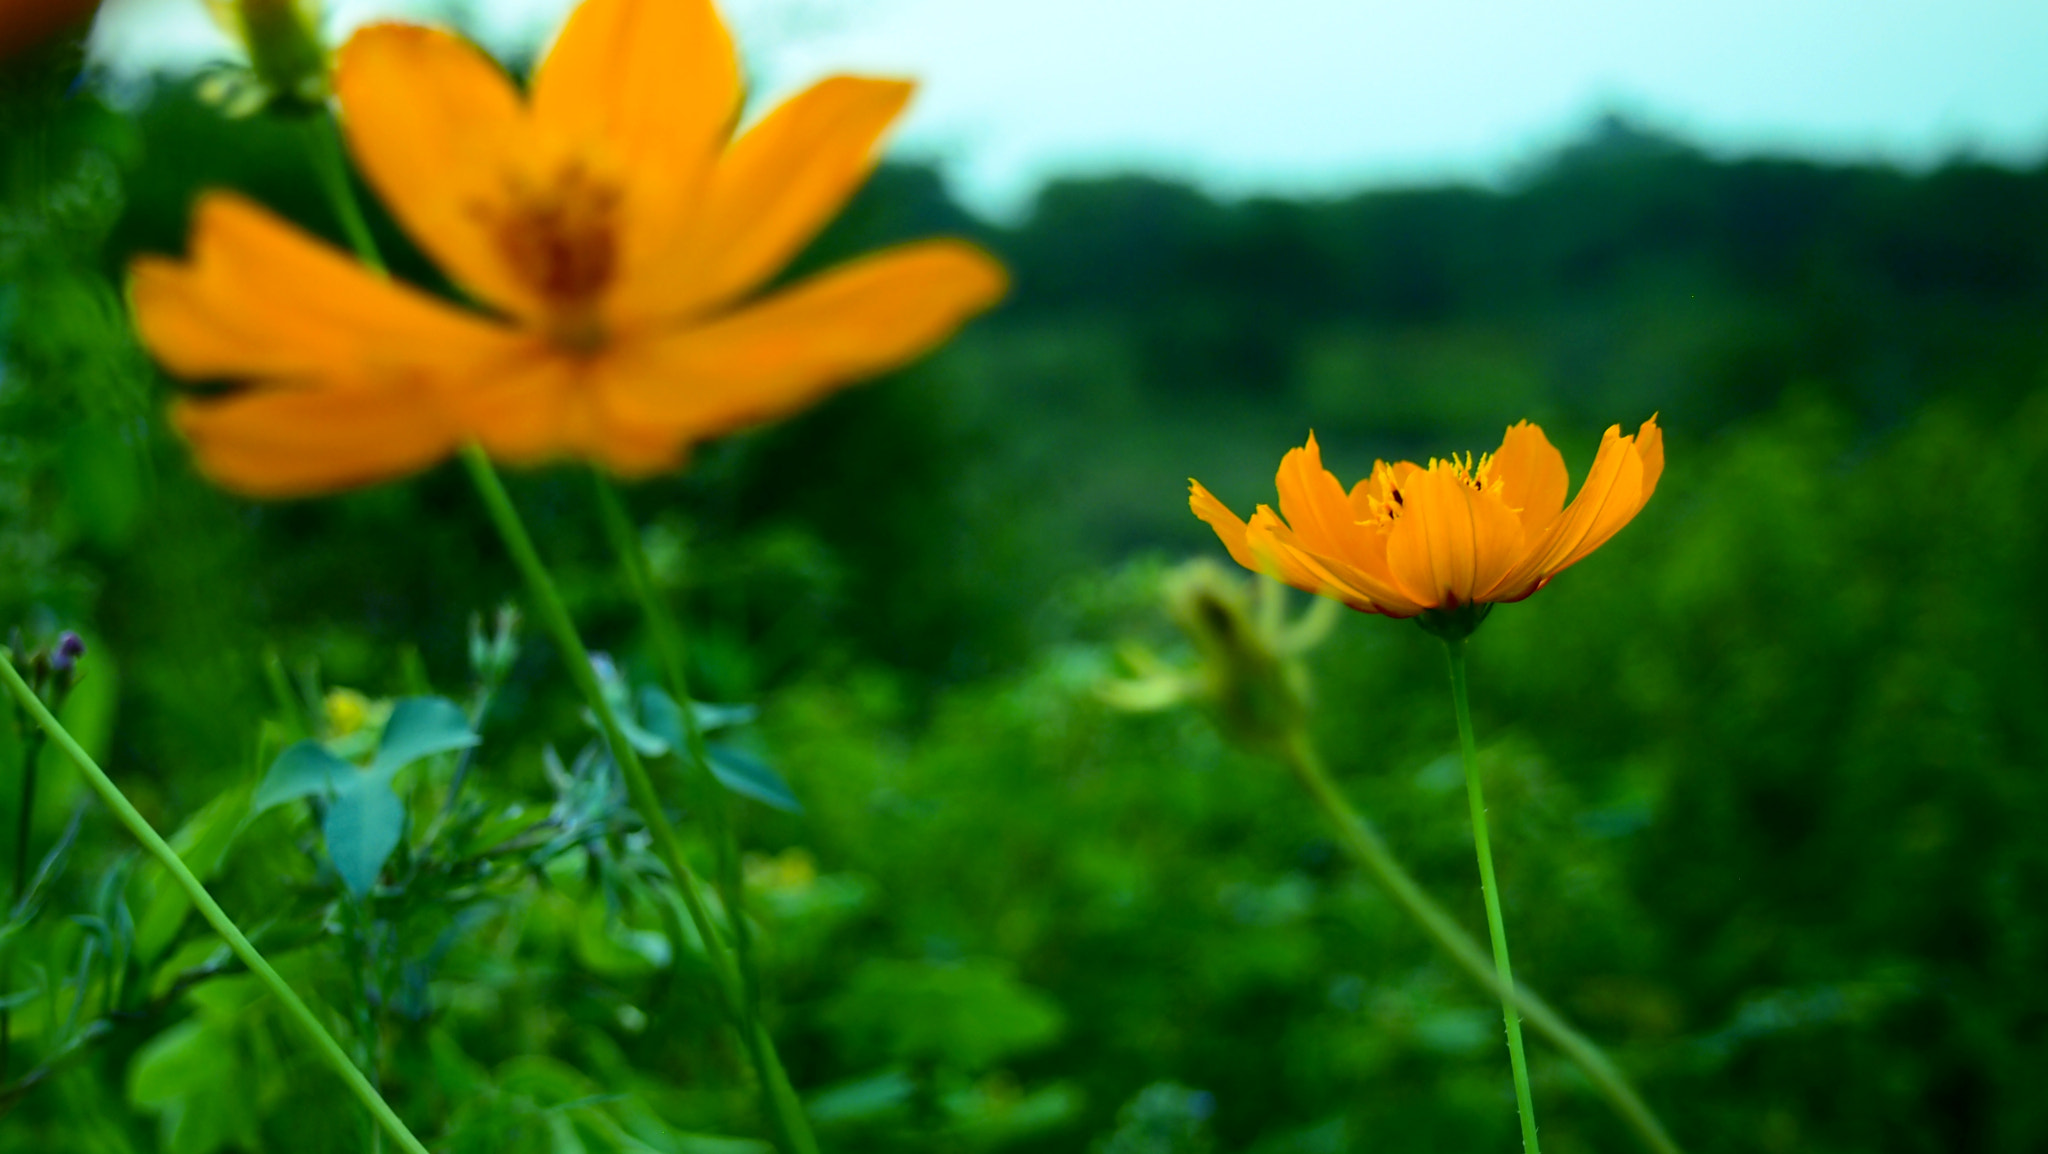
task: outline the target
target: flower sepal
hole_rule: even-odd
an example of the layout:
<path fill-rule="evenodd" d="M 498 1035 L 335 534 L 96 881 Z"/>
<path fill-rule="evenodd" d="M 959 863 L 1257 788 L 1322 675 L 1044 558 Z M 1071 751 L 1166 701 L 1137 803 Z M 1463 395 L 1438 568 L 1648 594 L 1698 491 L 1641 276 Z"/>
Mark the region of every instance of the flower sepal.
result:
<path fill-rule="evenodd" d="M 1467 603 L 1456 607 L 1428 609 L 1413 618 L 1423 630 L 1447 642 L 1460 642 L 1474 634 L 1495 606 L 1490 602 Z"/>

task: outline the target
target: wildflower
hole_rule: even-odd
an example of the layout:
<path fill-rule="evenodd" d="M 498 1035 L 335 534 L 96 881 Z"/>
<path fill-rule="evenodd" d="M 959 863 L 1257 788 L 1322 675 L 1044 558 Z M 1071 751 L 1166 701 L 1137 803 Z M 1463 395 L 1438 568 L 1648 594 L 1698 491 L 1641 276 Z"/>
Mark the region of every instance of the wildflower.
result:
<path fill-rule="evenodd" d="M 820 230 L 872 168 L 876 143 L 911 95 L 907 82 L 840 76 L 821 81 L 730 141 L 741 95 L 733 45 L 709 0 L 586 0 L 537 68 L 526 100 L 480 50 L 442 31 L 394 23 L 365 27 L 341 50 L 333 81 L 351 153 L 404 229 L 486 313 L 471 312 L 379 276 L 241 198 L 215 192 L 197 207 L 189 262 L 139 259 L 131 281 L 142 338 L 174 375 L 248 383 L 239 393 L 180 399 L 172 414 L 207 474 L 227 487 L 258 496 L 313 494 L 382 480 L 429 466 L 468 440 L 514 464 L 581 456 L 630 477 L 675 467 L 692 443 L 798 410 L 845 383 L 910 361 L 1003 294 L 1004 272 L 980 250 L 953 240 L 926 241 L 885 250 L 743 304 Z"/>
<path fill-rule="evenodd" d="M 1462 638 L 1495 603 L 1521 601 L 1604 543 L 1633 518 L 1653 494 L 1663 466 L 1662 433 L 1652 417 L 1632 436 L 1610 426 L 1578 496 L 1566 507 L 1568 476 L 1561 456 L 1537 426 L 1524 421 L 1508 429 L 1499 451 L 1479 459 L 1432 459 L 1428 464 L 1375 462 L 1372 474 L 1348 491 L 1323 467 L 1315 438 L 1286 454 L 1277 475 L 1280 514 L 1261 504 L 1247 524 L 1198 483 L 1191 481 L 1190 508 L 1216 531 L 1238 564 L 1366 612 L 1401 618 L 1420 616 L 1431 631 Z"/>
<path fill-rule="evenodd" d="M 745 881 L 748 887 L 765 892 L 794 893 L 809 889 L 817 880 L 816 861 L 808 851 L 800 847 L 791 847 L 775 855 L 747 854 L 744 863 Z"/>
<path fill-rule="evenodd" d="M 322 699 L 322 710 L 329 738 L 343 738 L 362 730 L 371 723 L 374 703 L 360 692 L 346 688 L 333 688 Z"/>
<path fill-rule="evenodd" d="M 80 636 L 74 631 L 66 630 L 60 636 L 51 653 L 49 661 L 52 671 L 63 677 L 70 677 L 75 671 L 77 663 L 85 654 L 86 648 Z"/>

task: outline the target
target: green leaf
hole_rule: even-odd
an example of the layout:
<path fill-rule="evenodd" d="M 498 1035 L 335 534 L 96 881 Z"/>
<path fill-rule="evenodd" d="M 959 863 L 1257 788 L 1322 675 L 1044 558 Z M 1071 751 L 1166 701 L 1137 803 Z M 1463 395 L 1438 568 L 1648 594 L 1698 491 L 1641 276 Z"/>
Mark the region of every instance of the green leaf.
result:
<path fill-rule="evenodd" d="M 674 748 L 679 748 L 657 733 L 638 725 L 623 713 L 614 715 L 623 734 L 641 756 L 650 758 L 662 756 Z"/>
<path fill-rule="evenodd" d="M 681 711 L 672 697 L 657 686 L 644 686 L 638 694 L 640 721 L 647 729 L 670 743 L 672 747 L 681 748 L 685 745 Z M 750 723 L 756 718 L 758 710 L 752 705 L 720 705 L 692 700 L 691 710 L 700 732 L 711 732 Z"/>
<path fill-rule="evenodd" d="M 1006 962 L 970 959 L 948 964 L 875 958 L 862 963 L 823 1014 L 848 1054 L 911 1064 L 932 1063 L 969 1073 L 983 1071 L 1013 1056 L 1040 1049 L 1058 1040 L 1065 1028 L 1065 1013 L 1049 996 L 1016 980 Z"/>
<path fill-rule="evenodd" d="M 655 724 L 644 716 L 640 719 L 635 718 L 628 689 L 614 672 L 606 683 L 605 696 L 621 731 L 637 753 L 646 758 L 655 758 L 682 747 L 679 731 L 672 733 L 664 729 L 643 727 L 638 720 L 648 720 L 650 725 Z M 582 711 L 585 722 L 602 733 L 603 727 L 592 710 L 587 708 Z"/>
<path fill-rule="evenodd" d="M 909 1105 L 918 1086 L 904 1069 L 895 1067 L 871 1076 L 829 1087 L 817 1094 L 806 1106 L 805 1111 L 814 1123 L 824 1126 L 866 1121 L 900 1111 Z"/>
<path fill-rule="evenodd" d="M 251 814 L 259 814 L 279 805 L 308 796 L 322 795 L 343 790 L 360 774 L 353 766 L 330 753 L 316 741 L 300 740 L 284 750 L 272 764 L 251 801 Z"/>
<path fill-rule="evenodd" d="M 710 732 L 752 723 L 756 718 L 759 710 L 751 704 L 716 704 L 692 700 L 691 707 L 700 731 Z"/>
<path fill-rule="evenodd" d="M 406 817 L 405 805 L 382 781 L 372 781 L 340 794 L 327 812 L 323 830 L 329 854 L 340 877 L 351 892 L 360 897 L 372 888 L 386 860 L 398 845 Z"/>
<path fill-rule="evenodd" d="M 711 772 L 729 791 L 789 813 L 802 813 L 802 807 L 787 784 L 778 773 L 757 758 L 733 747 L 714 744 L 707 748 Z"/>
<path fill-rule="evenodd" d="M 163 1032 L 143 1047 L 129 1068 L 128 1095 L 131 1104 L 162 1117 L 162 1147 L 173 1154 L 213 1154 L 224 1149 L 252 1147 L 255 1124 L 247 1071 L 241 1066 L 235 1037 L 221 1025 L 194 1018 Z"/>
<path fill-rule="evenodd" d="M 641 689 L 639 696 L 639 716 L 646 729 L 670 748 L 681 750 L 687 745 L 683 729 L 681 711 L 672 698 L 658 687 L 646 686 Z"/>
<path fill-rule="evenodd" d="M 713 744 L 707 747 L 712 775 L 728 790 L 786 812 L 802 813 L 802 807 L 785 781 L 773 769 L 751 755 L 730 746 Z M 664 743 L 664 750 L 641 751 L 653 756 L 670 749 L 680 751 L 687 748 L 682 712 L 672 697 L 655 686 L 643 687 L 639 693 L 640 716 L 647 729 Z M 691 705 L 701 728 L 725 727 L 753 718 L 751 706 L 714 706 L 692 701 Z M 716 725 L 705 725 L 708 716 Z"/>
<path fill-rule="evenodd" d="M 436 754 L 472 747 L 480 743 L 463 710 L 443 697 L 410 697 L 397 702 L 387 723 L 371 771 L 386 778 L 408 764 Z"/>
<path fill-rule="evenodd" d="M 211 1068 L 220 1057 L 231 1056 L 230 1043 L 202 1020 L 192 1019 L 166 1029 L 143 1046 L 129 1068 L 128 1097 L 131 1104 L 140 1107 L 163 1107 L 204 1087 L 211 1076 Z"/>

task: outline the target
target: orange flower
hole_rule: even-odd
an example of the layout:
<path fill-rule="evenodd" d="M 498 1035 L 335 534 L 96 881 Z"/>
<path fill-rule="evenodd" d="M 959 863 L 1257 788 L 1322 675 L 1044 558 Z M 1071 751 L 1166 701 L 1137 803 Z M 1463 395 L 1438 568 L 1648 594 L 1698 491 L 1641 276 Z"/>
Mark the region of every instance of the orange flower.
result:
<path fill-rule="evenodd" d="M 1478 460 L 1432 460 L 1428 465 L 1376 462 L 1371 475 L 1348 491 L 1322 466 L 1315 438 L 1285 455 L 1277 476 L 1281 515 L 1261 504 L 1247 525 L 1197 482 L 1191 481 L 1190 508 L 1215 530 L 1237 562 L 1305 591 L 1336 599 L 1358 610 L 1400 618 L 1420 616 L 1435 631 L 1468 634 L 1492 604 L 1522 600 L 1604 543 L 1638 513 L 1654 492 L 1663 467 L 1662 433 L 1653 416 L 1631 437 L 1610 426 L 1586 480 L 1569 507 L 1564 503 L 1569 480 L 1562 457 L 1537 426 L 1524 421 L 1508 429 L 1499 451 Z"/>
<path fill-rule="evenodd" d="M 631 476 L 675 467 L 693 442 L 799 410 L 841 385 L 910 361 L 1003 295 L 1006 276 L 988 256 L 961 241 L 935 240 L 888 249 L 744 304 L 821 229 L 872 169 L 876 143 L 911 95 L 907 82 L 839 76 L 815 84 L 731 140 L 741 100 L 738 66 L 728 33 L 708 0 L 586 0 L 535 71 L 528 98 L 476 47 L 434 29 L 387 23 L 360 30 L 341 51 L 333 80 L 351 152 L 402 227 L 487 314 L 466 310 L 376 274 L 239 197 L 210 193 L 197 208 L 189 262 L 143 257 L 132 268 L 132 301 L 143 340 L 173 374 L 249 384 L 229 396 L 181 398 L 172 413 L 206 473 L 224 486 L 257 496 L 313 494 L 390 478 L 430 465 L 472 438 L 495 457 L 521 464 L 573 455 Z"/>

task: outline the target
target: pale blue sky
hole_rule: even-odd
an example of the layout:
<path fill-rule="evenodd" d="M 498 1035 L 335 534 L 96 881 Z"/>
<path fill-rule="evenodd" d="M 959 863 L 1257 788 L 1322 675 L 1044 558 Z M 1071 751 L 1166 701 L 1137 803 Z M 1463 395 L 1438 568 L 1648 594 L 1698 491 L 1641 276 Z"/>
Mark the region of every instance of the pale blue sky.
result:
<path fill-rule="evenodd" d="M 966 200 L 996 215 L 1015 212 L 1045 176 L 1139 170 L 1190 178 L 1219 193 L 1329 194 L 1372 185 L 1451 179 L 1500 180 L 1610 107 L 1635 112 L 1724 154 L 1787 153 L 1929 165 L 1960 151 L 2026 165 L 2048 158 L 2048 0 L 1524 0 L 1266 0 L 1256 5 L 1239 0 L 727 0 L 763 95 L 769 98 L 833 70 L 918 76 L 922 93 L 895 144 L 899 156 L 939 159 Z M 117 0 L 100 37 L 103 54 L 118 65 L 177 64 L 218 51 L 195 0 Z M 567 0 L 336 0 L 334 21 L 343 27 L 376 12 L 429 13 L 461 6 L 485 15 L 484 32 L 501 51 L 545 37 Z"/>

